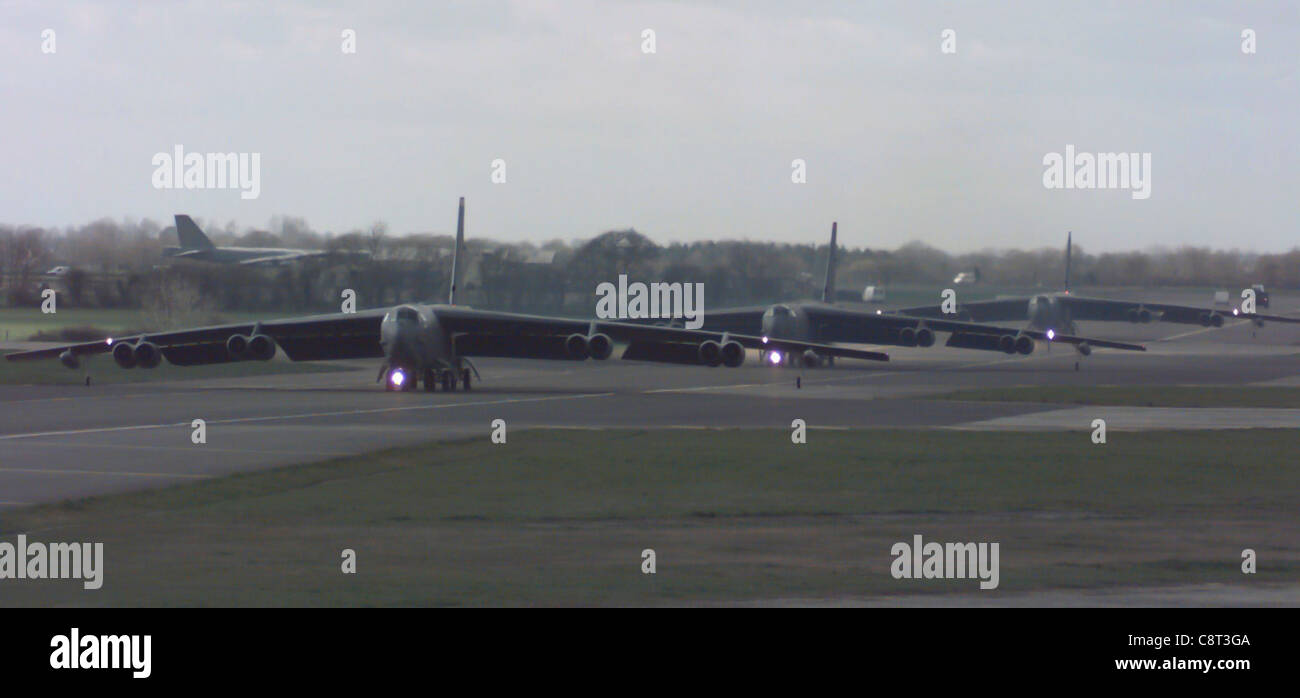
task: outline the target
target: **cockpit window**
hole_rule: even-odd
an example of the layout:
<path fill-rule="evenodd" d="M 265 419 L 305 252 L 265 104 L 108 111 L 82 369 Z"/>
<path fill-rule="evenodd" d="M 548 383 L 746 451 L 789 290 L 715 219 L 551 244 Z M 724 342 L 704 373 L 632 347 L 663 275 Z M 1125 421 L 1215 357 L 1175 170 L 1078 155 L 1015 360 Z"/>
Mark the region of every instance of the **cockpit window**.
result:
<path fill-rule="evenodd" d="M 419 314 L 415 309 L 408 307 L 404 307 L 397 309 L 396 314 L 397 319 L 403 321 L 419 322 Z"/>

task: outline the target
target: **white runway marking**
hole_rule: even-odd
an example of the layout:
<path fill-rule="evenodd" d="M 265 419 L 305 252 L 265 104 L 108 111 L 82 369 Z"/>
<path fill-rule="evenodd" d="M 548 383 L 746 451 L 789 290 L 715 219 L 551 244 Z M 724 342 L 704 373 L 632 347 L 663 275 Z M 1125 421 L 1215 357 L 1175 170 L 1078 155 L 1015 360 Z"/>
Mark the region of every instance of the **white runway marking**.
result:
<path fill-rule="evenodd" d="M 1108 431 L 1184 430 L 1278 428 L 1292 429 L 1300 428 L 1300 409 L 1285 408 L 1137 407 L 1096 405 L 1084 407 L 1056 409 L 1013 416 L 967 422 L 950 428 L 958 430 L 1056 430 L 1079 431 L 1085 435 L 1092 430 L 1092 420 L 1098 418 L 1105 419 Z"/>
<path fill-rule="evenodd" d="M 246 423 L 383 413 L 489 405 L 524 403 L 614 396 L 614 392 L 586 394 L 532 398 L 518 398 L 471 402 L 417 405 L 408 406 L 280 415 L 212 420 L 207 420 L 206 425 Z M 151 429 L 190 427 L 190 421 L 171 423 L 143 425 L 136 425 L 4 435 L 0 435 L 0 440 L 8 440 L 54 436 L 65 436 Z"/>

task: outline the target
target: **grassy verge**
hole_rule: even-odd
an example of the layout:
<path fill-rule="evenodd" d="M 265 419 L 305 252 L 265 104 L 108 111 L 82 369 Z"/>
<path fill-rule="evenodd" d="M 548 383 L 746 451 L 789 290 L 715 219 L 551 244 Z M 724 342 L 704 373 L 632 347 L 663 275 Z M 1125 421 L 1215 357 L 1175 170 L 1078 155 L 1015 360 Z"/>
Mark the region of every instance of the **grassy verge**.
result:
<path fill-rule="evenodd" d="M 1020 386 L 1016 387 L 972 389 L 924 396 L 930 399 L 947 400 L 1044 403 L 1078 405 L 1138 406 L 1161 407 L 1229 407 L 1300 408 L 1300 387 L 1222 386 Z"/>
<path fill-rule="evenodd" d="M 807 445 L 791 445 L 788 431 L 518 431 L 503 445 L 491 444 L 486 435 L 471 442 L 443 442 L 160 489 L 0 513 L 0 541 L 27 530 L 34 540 L 104 542 L 107 561 L 104 588 L 92 593 L 71 582 L 7 582 L 0 604 L 311 605 L 651 604 L 823 598 L 844 599 L 877 594 L 972 593 L 975 580 L 894 580 L 889 573 L 891 545 L 920 533 L 928 540 L 1001 542 L 1001 591 L 1206 583 L 1293 584 L 1300 575 L 1297 510 L 1300 506 L 1300 470 L 1291 465 L 1300 434 L 1292 430 L 1213 432 L 1148 432 L 1094 447 L 1086 435 L 920 431 L 811 432 Z M 1238 571 L 1243 548 L 1254 548 L 1266 563 L 1250 578 Z M 356 551 L 357 575 L 340 573 L 342 550 Z M 641 552 L 656 550 L 657 574 L 641 574 Z"/>

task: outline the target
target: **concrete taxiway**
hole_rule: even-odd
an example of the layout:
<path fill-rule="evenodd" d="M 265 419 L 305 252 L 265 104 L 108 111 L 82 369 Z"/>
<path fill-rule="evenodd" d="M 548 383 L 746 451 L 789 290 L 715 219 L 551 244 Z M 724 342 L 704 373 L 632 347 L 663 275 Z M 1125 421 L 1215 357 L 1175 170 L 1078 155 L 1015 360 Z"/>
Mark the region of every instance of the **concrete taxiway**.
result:
<path fill-rule="evenodd" d="M 617 361 L 575 363 L 504 360 L 479 360 L 482 379 L 470 393 L 387 393 L 374 383 L 376 362 L 356 362 L 353 371 L 105 386 L 0 386 L 0 508 L 197 480 L 244 470 L 298 463 L 433 440 L 488 435 L 494 419 L 505 419 L 513 440 L 529 427 L 599 428 L 789 428 L 792 419 L 803 419 L 812 428 L 1047 428 L 1088 430 L 1093 417 L 1107 418 L 1109 429 L 1233 427 L 1300 427 L 1300 410 L 1154 410 L 1150 408 L 1064 408 L 1055 405 L 937 401 L 922 396 L 963 388 L 1026 385 L 1227 385 L 1289 382 L 1300 372 L 1300 326 L 1272 325 L 1257 331 L 1245 322 L 1214 330 L 1178 326 L 1106 324 L 1081 327 L 1081 333 L 1149 343 L 1147 353 L 1099 351 L 1084 360 L 1063 345 L 1025 357 L 957 350 L 889 348 L 890 363 L 842 362 L 832 369 L 798 370 L 760 366 L 752 359 L 739 369 L 674 366 Z M 205 420 L 206 443 L 192 444 L 193 421 Z"/>

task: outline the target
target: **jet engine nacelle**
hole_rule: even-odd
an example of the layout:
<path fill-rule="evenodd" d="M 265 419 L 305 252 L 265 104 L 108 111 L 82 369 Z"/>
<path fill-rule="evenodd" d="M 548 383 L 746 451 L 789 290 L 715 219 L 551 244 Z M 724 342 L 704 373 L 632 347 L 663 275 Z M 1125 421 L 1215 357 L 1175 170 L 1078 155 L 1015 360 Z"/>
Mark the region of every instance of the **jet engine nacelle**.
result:
<path fill-rule="evenodd" d="M 247 344 L 247 351 L 249 356 L 255 359 L 264 361 L 272 359 L 275 355 L 276 351 L 276 344 L 272 338 L 264 334 L 257 334 L 250 338 Z"/>
<path fill-rule="evenodd" d="M 1029 355 L 1034 351 L 1035 345 L 1034 340 L 1027 335 L 1022 335 L 1016 337 L 1014 345 L 1015 351 L 1023 355 Z"/>
<path fill-rule="evenodd" d="M 226 347 L 229 354 L 236 359 L 243 358 L 248 350 L 249 342 L 249 338 L 245 336 L 236 334 L 229 337 L 226 343 Z"/>
<path fill-rule="evenodd" d="M 1014 354 L 1016 350 L 1016 338 L 1011 335 L 1002 335 L 998 341 L 998 348 L 1005 353 L 1010 354 Z"/>
<path fill-rule="evenodd" d="M 604 334 L 597 333 L 589 337 L 586 340 L 588 352 L 591 358 L 598 360 L 606 360 L 611 356 L 613 349 L 613 343 L 610 337 Z"/>
<path fill-rule="evenodd" d="M 144 341 L 139 341 L 134 348 L 134 358 L 137 366 L 148 369 L 155 368 L 161 361 L 162 355 L 158 346 L 150 342 Z"/>
<path fill-rule="evenodd" d="M 573 334 L 568 337 L 565 342 L 565 347 L 566 351 L 571 358 L 578 360 L 586 360 L 590 355 L 587 336 L 580 334 Z"/>
<path fill-rule="evenodd" d="M 724 343 L 721 347 L 721 356 L 722 362 L 725 366 L 733 368 L 741 366 L 744 362 L 746 353 L 744 347 L 738 342 L 732 340 Z"/>
<path fill-rule="evenodd" d="M 69 350 L 66 350 L 59 355 L 59 359 L 62 365 L 69 369 L 77 369 L 80 364 L 78 357 Z"/>
<path fill-rule="evenodd" d="M 913 328 L 907 327 L 900 330 L 899 341 L 904 346 L 916 346 L 918 342 L 917 335 L 917 331 Z"/>
<path fill-rule="evenodd" d="M 711 340 L 706 340 L 699 345 L 698 353 L 701 363 L 711 366 L 719 366 L 722 362 L 722 347 L 718 342 Z"/>
<path fill-rule="evenodd" d="M 915 332 L 915 341 L 917 346 L 924 347 L 929 347 L 933 345 L 935 341 L 935 335 L 933 331 L 926 327 L 918 327 Z"/>
<path fill-rule="evenodd" d="M 1088 356 L 1092 353 L 1092 349 L 1090 345 L 1086 342 L 1080 342 L 1075 345 L 1076 351 L 1080 354 L 1084 356 Z"/>
<path fill-rule="evenodd" d="M 124 369 L 130 369 L 136 367 L 136 360 L 133 346 L 126 343 L 118 343 L 113 349 L 112 353 L 115 363 L 120 367 Z"/>
<path fill-rule="evenodd" d="M 804 351 L 801 357 L 804 366 L 810 368 L 817 367 L 822 364 L 822 357 L 813 350 L 809 349 Z"/>

